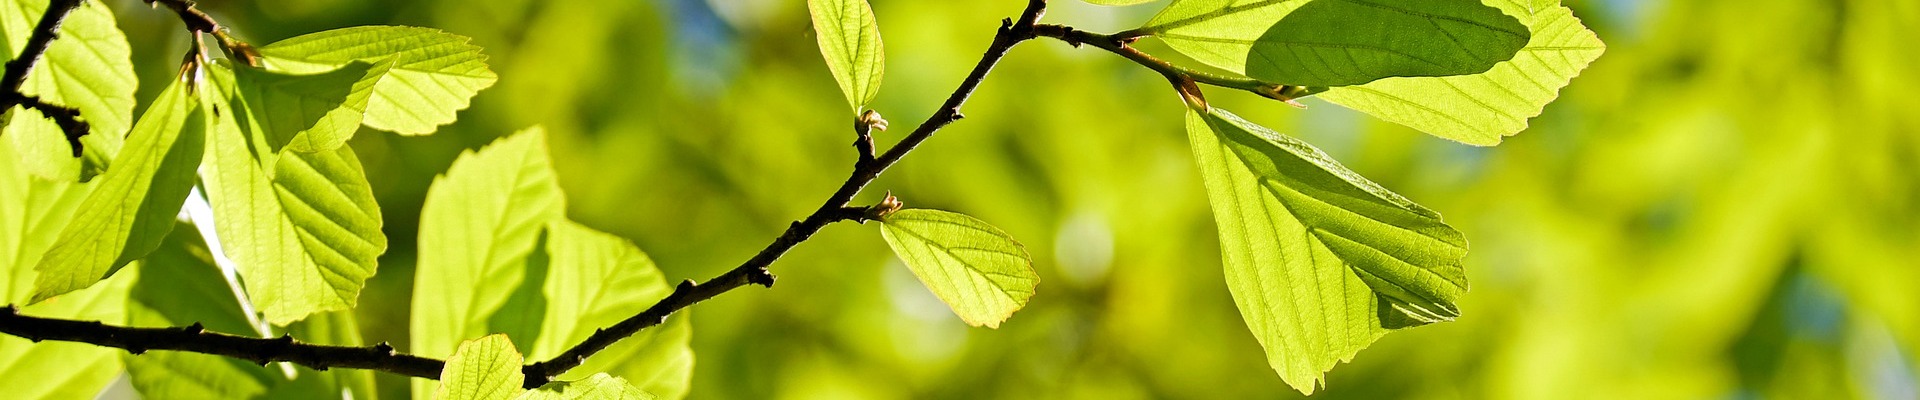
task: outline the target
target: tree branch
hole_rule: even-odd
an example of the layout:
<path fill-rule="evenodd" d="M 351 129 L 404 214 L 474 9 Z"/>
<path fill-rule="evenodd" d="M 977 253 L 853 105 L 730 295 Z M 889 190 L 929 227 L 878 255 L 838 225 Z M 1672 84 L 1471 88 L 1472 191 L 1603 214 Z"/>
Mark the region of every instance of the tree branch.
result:
<path fill-rule="evenodd" d="M 752 258 L 722 275 L 701 283 L 684 281 L 667 297 L 644 311 L 610 327 L 598 331 L 584 341 L 552 359 L 523 367 L 526 378 L 525 387 L 536 387 L 583 363 L 587 357 L 641 330 L 662 323 L 672 313 L 749 283 L 770 287 L 775 278 L 766 268 L 788 251 L 832 222 L 853 219 L 845 211 L 852 198 L 885 171 L 940 129 L 964 117 L 959 109 L 990 72 L 1014 45 L 1035 37 L 1035 23 L 1045 12 L 1047 0 L 1030 0 L 1018 20 L 1004 20 L 993 41 L 974 68 L 937 111 L 903 139 L 870 162 L 857 162 L 854 170 L 843 184 L 814 212 L 803 220 L 792 223 L 785 232 Z"/>
<path fill-rule="evenodd" d="M 871 142 L 867 142 L 846 181 L 813 214 L 791 224 L 787 230 L 753 257 L 724 274 L 699 283 L 684 280 L 669 295 L 642 312 L 603 329 L 553 359 L 524 366 L 526 388 L 535 388 L 582 364 L 588 357 L 642 330 L 660 324 L 672 313 L 748 284 L 770 287 L 776 279 L 767 269 L 775 260 L 831 223 L 850 220 L 864 222 L 898 209 L 902 205 L 889 194 L 881 203 L 867 207 L 848 206 L 854 197 L 877 177 L 942 128 L 964 117 L 958 110 L 1014 45 L 1035 38 L 1035 23 L 1045 11 L 1046 0 L 1031 0 L 1018 20 L 1004 20 L 993 41 L 975 67 L 935 113 L 884 153 L 873 156 Z M 261 363 L 288 362 L 317 369 L 340 368 L 366 369 L 437 380 L 445 361 L 395 352 L 387 343 L 364 347 L 333 346 L 304 343 L 287 336 L 269 339 L 205 331 L 198 323 L 187 327 L 145 328 L 107 325 L 96 321 L 78 321 L 20 315 L 14 306 L 0 308 L 0 332 L 33 340 L 71 341 L 124 349 L 136 355 L 149 350 L 171 350 L 226 356 Z M 196 33 L 219 28 L 185 0 L 150 0 L 174 8 Z M 876 126 L 868 119 L 862 128 Z"/>
<path fill-rule="evenodd" d="M 84 148 L 79 139 L 89 133 L 88 125 L 79 117 L 79 111 L 75 109 L 46 103 L 33 96 L 26 95 L 21 88 L 30 72 L 44 55 L 57 35 L 59 28 L 69 13 L 80 6 L 83 0 L 52 0 L 31 33 L 21 53 L 6 63 L 4 72 L 0 77 L 0 108 L 1 112 L 17 105 L 38 110 L 47 117 L 54 120 L 62 129 L 71 148 L 73 157 L 80 157 Z"/>
<path fill-rule="evenodd" d="M 1086 44 L 1121 56 L 1162 74 L 1179 86 L 1186 82 L 1243 90 L 1298 106 L 1293 100 L 1325 89 L 1311 88 L 1270 83 L 1245 77 L 1212 73 L 1178 66 L 1157 58 L 1131 47 L 1131 43 L 1145 35 L 1131 31 L 1107 35 L 1078 30 L 1065 25 L 1041 24 L 1033 27 L 1033 33 L 1038 36 L 1053 38 L 1076 47 Z M 1186 94 L 1187 89 L 1181 88 L 1182 93 Z"/>
<path fill-rule="evenodd" d="M 0 331 L 37 342 L 44 340 L 71 341 L 124 349 L 136 355 L 152 350 L 170 350 L 208 354 L 248 360 L 263 365 L 272 362 L 289 362 L 321 370 L 332 368 L 346 368 L 378 370 L 411 376 L 437 379 L 444 361 L 397 353 L 386 343 L 365 347 L 330 346 L 300 342 L 288 336 L 277 338 L 256 338 L 206 331 L 197 323 L 186 327 L 156 328 L 139 328 L 112 326 L 93 321 L 78 321 L 21 315 L 14 306 L 0 307 Z"/>

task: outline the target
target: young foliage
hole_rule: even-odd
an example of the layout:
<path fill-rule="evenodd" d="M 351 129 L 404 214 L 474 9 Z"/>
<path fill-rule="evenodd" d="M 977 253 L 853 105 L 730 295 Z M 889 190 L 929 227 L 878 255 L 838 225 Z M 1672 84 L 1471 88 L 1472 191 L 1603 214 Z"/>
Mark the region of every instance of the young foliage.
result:
<path fill-rule="evenodd" d="M 79 111 L 90 127 L 91 134 L 83 137 L 85 169 L 72 165 L 77 164 L 57 126 L 47 123 L 36 129 L 52 134 L 56 140 L 48 143 L 57 146 L 20 154 L 27 165 L 43 178 L 71 180 L 91 177 L 101 171 L 118 151 L 133 117 L 137 84 L 130 58 L 131 50 L 126 38 L 117 27 L 112 13 L 103 3 L 89 1 L 72 11 L 61 25 L 57 36 L 21 87 L 23 94 L 40 97 L 45 102 L 73 107 Z M 0 60 L 10 60 L 22 51 L 31 33 L 48 6 L 48 0 L 0 0 L 0 32 L 6 45 Z M 9 127 L 24 119 L 39 119 L 38 114 L 28 115 L 15 112 Z"/>
<path fill-rule="evenodd" d="M 666 297 L 673 290 L 645 254 L 625 239 L 593 230 L 564 218 L 564 199 L 554 179 L 541 129 L 532 128 L 502 139 L 478 151 L 463 154 L 429 190 L 422 214 L 421 259 L 416 271 L 412 333 L 413 351 L 428 354 L 465 337 L 504 332 L 537 359 L 557 356 L 602 328 L 612 325 Z M 691 375 L 691 324 L 683 315 L 625 339 L 593 356 L 559 379 L 583 378 L 599 371 L 626 378 L 650 392 L 674 399 L 686 394 Z M 414 386 L 416 396 L 426 396 L 432 386 L 422 381 Z"/>
<path fill-rule="evenodd" d="M 549 264 L 542 289 L 546 306 L 539 334 L 528 354 L 541 359 L 557 356 L 603 327 L 610 326 L 662 299 L 672 292 L 672 288 L 650 259 L 628 240 L 563 219 L 548 223 L 546 249 Z M 597 354 L 561 378 L 574 379 L 605 371 L 634 380 L 635 386 L 666 398 L 681 398 L 687 393 L 692 371 L 691 326 L 689 318 L 683 315 L 670 318 L 660 326 L 640 332 Z"/>
<path fill-rule="evenodd" d="M 349 393 L 355 398 L 372 398 L 371 376 L 367 370 L 317 370 L 256 365 L 239 359 L 183 352 L 154 351 L 138 355 L 122 354 L 132 386 L 146 398 L 176 399 L 338 399 L 341 393 Z M 235 294 L 213 262 L 210 250 L 191 225 L 179 225 L 161 246 L 132 269 L 140 273 L 129 298 L 126 324 L 137 326 L 183 326 L 197 322 L 210 331 L 235 333 L 254 332 Z M 350 312 L 318 314 L 290 327 L 289 333 L 307 342 L 357 346 L 361 343 Z"/>
<path fill-rule="evenodd" d="M 7 399 L 59 399 L 92 398 L 122 371 L 117 359 L 123 351 L 78 343 L 52 342 L 35 342 L 14 336 L 0 336 L 0 388 L 5 388 Z M 81 320 L 110 321 L 122 320 L 126 311 L 124 299 L 137 276 L 133 273 L 122 273 L 97 285 L 65 294 L 21 309 L 20 314 Z M 30 269 L 18 266 L 0 275 L 0 290 L 7 290 L 4 300 L 17 304 L 28 299 L 34 272 Z M 0 176 L 16 173 L 0 168 Z"/>
<path fill-rule="evenodd" d="M 521 370 L 523 359 L 506 335 L 496 334 L 463 342 L 453 356 L 449 357 L 432 399 L 445 400 L 632 400 L 654 399 L 652 395 L 631 386 L 623 379 L 600 373 L 578 381 L 562 381 L 550 383 L 534 390 L 524 390 L 520 385 L 526 377 Z"/>
<path fill-rule="evenodd" d="M 1025 249 L 1004 232 L 978 219 L 961 214 L 929 209 L 907 209 L 894 212 L 881 219 L 882 237 L 919 279 L 969 325 L 995 328 L 1027 303 L 1033 295 L 1039 278 Z"/>
<path fill-rule="evenodd" d="M 346 146 L 312 152 L 290 151 L 274 153 L 271 149 L 275 130 L 318 132 L 293 122 L 265 122 L 277 118 L 272 110 L 247 94 L 263 92 L 245 77 L 266 73 L 240 66 L 238 71 L 216 66 L 209 69 L 213 88 L 201 97 L 207 108 L 225 110 L 209 125 L 207 167 L 202 177 L 222 248 L 233 259 L 248 289 L 248 297 L 272 324 L 285 325 L 317 312 L 350 309 L 355 305 L 364 281 L 376 273 L 378 256 L 387 249 L 380 212 L 357 156 Z M 351 80 L 376 67 L 358 63 L 359 69 L 346 75 Z M 356 80 L 335 82 L 349 88 Z M 310 120 L 306 123 L 324 125 L 323 121 Z M 313 110 L 331 116 L 336 112 Z"/>
<path fill-rule="evenodd" d="M 71 179 L 54 179 L 42 178 L 27 171 L 30 166 L 25 154 L 38 151 L 66 152 L 64 140 L 59 138 L 58 128 L 43 132 L 57 136 L 51 140 L 57 142 L 52 149 L 30 146 L 18 146 L 19 140 L 33 133 L 15 128 L 36 124 L 52 124 L 44 120 L 14 119 L 0 133 L 0 163 L 0 268 L 5 270 L 12 286 L 3 288 L 9 296 L 1 300 L 13 304 L 22 304 L 29 301 L 35 273 L 33 268 L 56 240 L 81 203 L 98 183 L 78 183 Z"/>
<path fill-rule="evenodd" d="M 418 264 L 416 268 L 410 341 L 413 353 L 434 357 L 449 355 L 461 339 L 486 335 L 489 317 L 501 308 L 526 277 L 528 260 L 548 222 L 564 218 L 564 200 L 547 157 L 544 131 L 536 127 L 508 136 L 477 151 L 464 152 L 429 188 L 421 212 Z"/>
<path fill-rule="evenodd" d="M 312 153 L 340 148 L 360 127 L 373 88 L 394 64 L 394 57 L 371 63 L 354 61 L 334 70 L 306 75 L 281 73 L 243 65 L 231 65 L 235 97 L 233 101 L 243 102 L 251 123 L 258 126 L 272 152 L 279 153 L 284 146 L 294 151 Z"/>
<path fill-rule="evenodd" d="M 398 26 L 360 26 L 297 36 L 259 48 L 268 69 L 294 73 L 310 73 L 332 71 L 355 61 L 374 63 L 393 57 L 394 63 L 386 76 L 373 85 L 371 96 L 367 101 L 364 125 L 407 135 L 423 135 L 455 120 L 457 111 L 467 108 L 472 97 L 495 82 L 498 78 L 486 65 L 487 57 L 465 37 L 430 28 Z"/>
<path fill-rule="evenodd" d="M 189 89 L 191 82 L 177 80 L 160 94 L 129 134 L 126 147 L 135 151 L 123 151 L 114 158 L 113 166 L 81 204 L 77 213 L 34 269 L 41 273 L 36 279 L 33 302 L 89 286 L 154 249 L 171 229 L 176 215 L 194 181 L 194 173 L 201 160 L 204 143 L 205 116 Z"/>
<path fill-rule="evenodd" d="M 506 335 L 496 334 L 462 342 L 448 359 L 433 395 L 433 399 L 450 400 L 510 400 L 522 392 L 521 384 L 525 377 L 521 370 L 523 359 Z"/>
<path fill-rule="evenodd" d="M 1445 76 L 1484 72 L 1498 62 L 1510 59 L 1529 40 L 1526 27 L 1498 10 L 1471 0 L 1428 0 L 1381 3 L 1370 0 L 1324 0 L 1302 1 L 1260 0 L 1176 0 L 1138 31 L 1162 39 L 1171 47 L 1203 63 L 1273 83 L 1303 86 L 1337 86 L 1361 84 L 1383 78 L 1402 76 Z"/>
<path fill-rule="evenodd" d="M 1458 315 L 1457 301 L 1468 290 L 1461 261 L 1467 249 L 1463 235 L 1441 222 L 1440 215 L 1359 176 L 1306 143 L 1271 131 L 1216 108 L 1210 111 L 1188 111 L 1187 130 L 1219 227 L 1227 284 L 1246 323 L 1266 350 L 1271 365 L 1288 384 L 1308 395 L 1316 388 L 1324 371 L 1349 358 L 1389 330 L 1451 320 Z"/>
<path fill-rule="evenodd" d="M 1114 6 L 1123 6 L 1141 4 L 1153 1 L 1155 0 L 1083 0 L 1091 4 Z"/>
<path fill-rule="evenodd" d="M 883 44 L 873 11 L 866 0 L 807 0 L 818 45 L 829 67 L 855 114 L 859 114 L 876 95 L 884 72 L 885 61 Z"/>
<path fill-rule="evenodd" d="M 1512 60 L 1501 62 L 1485 73 L 1445 77 L 1390 78 L 1358 86 L 1334 88 L 1317 96 L 1331 102 L 1451 140 L 1477 145 L 1496 145 L 1505 136 L 1515 134 L 1527 127 L 1527 119 L 1540 114 L 1545 105 L 1557 98 L 1558 91 L 1605 51 L 1605 44 L 1556 0 L 1488 0 L 1507 14 L 1518 18 L 1532 33 L 1530 41 Z"/>

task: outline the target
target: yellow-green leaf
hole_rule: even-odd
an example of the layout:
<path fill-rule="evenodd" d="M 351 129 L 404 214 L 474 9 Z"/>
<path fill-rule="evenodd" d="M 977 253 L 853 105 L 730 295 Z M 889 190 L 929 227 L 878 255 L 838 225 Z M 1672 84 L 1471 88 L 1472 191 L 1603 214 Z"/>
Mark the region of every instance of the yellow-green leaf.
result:
<path fill-rule="evenodd" d="M 856 115 L 874 98 L 881 83 L 885 63 L 884 48 L 873 11 L 866 0 L 808 0 L 808 6 L 812 19 L 818 45 L 830 69 Z"/>
<path fill-rule="evenodd" d="M 1468 288 L 1461 262 L 1467 250 L 1464 236 L 1441 221 L 1438 214 L 1359 176 L 1308 144 L 1270 131 L 1217 108 L 1206 113 L 1188 111 L 1187 130 L 1219 228 L 1225 275 L 1231 293 L 1247 325 L 1265 349 L 1271 366 L 1294 388 L 1310 395 L 1321 381 L 1322 373 L 1357 353 L 1389 330 L 1451 320 L 1459 314 L 1456 303 Z"/>
<path fill-rule="evenodd" d="M 486 64 L 487 56 L 466 37 L 445 32 L 437 29 L 401 26 L 359 26 L 303 35 L 273 43 L 259 49 L 270 69 L 298 73 L 310 73 L 334 70 L 354 61 L 373 63 L 392 57 L 396 61 L 386 76 L 373 86 L 363 122 L 366 126 L 407 135 L 422 135 L 434 132 L 438 126 L 454 122 L 457 112 L 468 107 L 473 96 L 494 84 L 498 77 Z"/>
<path fill-rule="evenodd" d="M 490 335 L 484 337 L 463 342 L 447 360 L 432 398 L 444 400 L 511 400 L 525 391 L 522 387 L 525 377 L 521 370 L 523 359 L 506 335 Z"/>
<path fill-rule="evenodd" d="M 893 250 L 928 288 L 968 324 L 996 328 L 1032 298 L 1039 278 L 1025 249 L 1004 232 L 980 220 L 962 214 L 928 209 L 905 209 L 893 213 L 882 219 L 882 236 Z"/>
<path fill-rule="evenodd" d="M 1176 0 L 1140 29 L 1200 62 L 1269 82 L 1305 86 L 1333 86 L 1354 85 L 1394 76 L 1446 76 L 1485 72 L 1496 63 L 1510 59 L 1529 40 L 1526 28 L 1512 18 L 1475 0 L 1373 1 L 1369 0 Z"/>
<path fill-rule="evenodd" d="M 1444 138 L 1474 145 L 1496 145 L 1506 136 L 1515 134 L 1527 128 L 1527 120 L 1541 113 L 1545 105 L 1556 99 L 1560 90 L 1605 51 L 1605 44 L 1565 7 L 1552 0 L 1526 4 L 1511 0 L 1487 0 L 1524 23 L 1532 33 L 1530 41 L 1512 60 L 1501 62 L 1485 73 L 1447 77 L 1390 78 L 1358 86 L 1335 88 L 1317 95 L 1328 101 Z"/>

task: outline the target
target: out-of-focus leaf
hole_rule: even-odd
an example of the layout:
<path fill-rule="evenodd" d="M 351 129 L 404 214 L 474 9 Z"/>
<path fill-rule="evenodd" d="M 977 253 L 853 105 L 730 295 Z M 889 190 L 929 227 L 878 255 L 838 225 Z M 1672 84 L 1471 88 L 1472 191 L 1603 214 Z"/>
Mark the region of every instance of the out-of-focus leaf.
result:
<path fill-rule="evenodd" d="M 45 151 L 38 148 L 22 148 L 17 145 L 24 136 L 42 133 L 57 135 L 58 130 L 48 131 L 23 130 L 18 128 L 37 123 L 17 119 L 0 131 L 0 153 L 0 271 L 4 271 L 11 287 L 1 287 L 6 297 L 0 300 L 12 304 L 23 304 L 30 300 L 35 266 L 50 247 L 96 183 L 81 184 L 69 179 L 47 179 L 38 177 L 27 170 L 30 166 L 21 151 Z M 64 139 L 56 139 L 59 149 L 65 149 Z"/>
<path fill-rule="evenodd" d="M 388 74 L 373 86 L 363 122 L 366 126 L 407 135 L 428 134 L 456 119 L 456 112 L 469 106 L 471 97 L 494 84 L 498 77 L 486 65 L 487 58 L 478 46 L 469 44 L 469 38 L 430 28 L 398 26 L 360 26 L 308 34 L 276 42 L 259 48 L 269 68 L 298 73 L 330 71 L 354 61 L 375 62 L 392 57 L 395 62 Z"/>
<path fill-rule="evenodd" d="M 1389 330 L 1451 320 L 1459 314 L 1456 303 L 1468 288 L 1461 262 L 1467 249 L 1463 235 L 1441 222 L 1439 215 L 1360 176 L 1304 142 L 1278 134 L 1217 108 L 1205 114 L 1189 111 L 1186 127 L 1219 227 L 1227 284 L 1246 323 L 1265 349 L 1271 366 L 1294 388 L 1309 395 L 1336 362 L 1348 360 Z"/>
<path fill-rule="evenodd" d="M 922 282 L 969 325 L 996 328 L 1032 298 L 1039 278 L 1025 249 L 1004 232 L 978 219 L 961 214 L 930 209 L 908 209 L 895 212 L 882 219 L 882 237 Z"/>
<path fill-rule="evenodd" d="M 272 151 L 277 152 L 284 147 L 300 152 L 319 152 L 339 148 L 358 130 L 374 87 L 395 63 L 389 58 L 373 63 L 354 61 L 332 71 L 304 75 L 286 74 L 243 65 L 234 65 L 232 70 L 240 99 L 244 101 L 252 123 L 261 128 Z"/>
<path fill-rule="evenodd" d="M 80 343 L 47 341 L 37 343 L 10 335 L 0 335 L 0 387 L 4 388 L 8 399 L 91 399 L 122 372 L 117 356 L 125 351 Z M 130 271 L 115 276 L 91 287 L 67 293 L 21 309 L 19 313 L 40 317 L 85 320 L 116 321 L 123 320 L 128 290 L 139 274 Z M 12 273 L 0 275 L 0 279 L 18 280 L 30 277 L 16 269 Z M 25 287 L 17 282 L 5 282 L 4 287 Z M 9 299 L 20 299 L 25 293 L 13 293 Z"/>
<path fill-rule="evenodd" d="M 650 259 L 630 242 L 617 236 L 596 231 L 571 221 L 556 220 L 548 225 L 547 251 L 550 258 L 550 271 L 544 283 L 546 309 L 542 332 L 529 355 L 537 359 L 550 358 L 581 342 L 601 328 L 612 325 L 650 306 L 670 294 L 672 289 Z M 671 399 L 683 398 L 688 390 L 693 364 L 693 354 L 689 344 L 692 335 L 689 320 L 684 314 L 670 318 L 665 324 L 644 330 L 589 358 L 586 363 L 561 377 L 566 379 L 605 371 L 626 378 L 647 392 Z"/>
<path fill-rule="evenodd" d="M 1525 25 L 1475 0 L 1431 0 L 1388 2 L 1365 0 L 1177 0 L 1139 30 L 1164 40 L 1169 46 L 1201 62 L 1266 81 L 1300 86 L 1332 86 L 1355 85 L 1395 76 L 1443 76 L 1480 73 L 1511 57 L 1529 40 Z"/>
<path fill-rule="evenodd" d="M 1520 19 L 1532 33 L 1531 39 L 1512 60 L 1499 63 L 1487 72 L 1472 75 L 1445 77 L 1391 78 L 1357 86 L 1334 88 L 1317 96 L 1328 101 L 1444 138 L 1474 145 L 1496 145 L 1505 137 L 1526 129 L 1528 119 L 1541 113 L 1545 105 L 1556 99 L 1560 90 L 1605 51 L 1605 44 L 1565 7 L 1552 0 L 1538 1 L 1531 5 L 1512 0 L 1488 0 L 1503 11 Z"/>
<path fill-rule="evenodd" d="M 1141 4 L 1155 1 L 1153 0 L 1083 0 L 1091 4 L 1114 6 L 1123 6 Z"/>
<path fill-rule="evenodd" d="M 131 132 L 124 151 L 115 156 L 113 165 L 81 205 L 77 213 L 35 268 L 40 273 L 35 282 L 34 302 L 92 285 L 121 267 L 153 250 L 172 228 L 173 222 L 193 183 L 195 171 L 201 160 L 205 137 L 204 114 L 187 89 L 189 82 L 176 81 L 160 94 Z"/>
<path fill-rule="evenodd" d="M 866 0 L 807 0 L 818 45 L 830 69 L 856 115 L 874 98 L 881 83 L 885 65 L 884 47 L 873 11 Z"/>
<path fill-rule="evenodd" d="M 386 250 L 386 238 L 381 231 L 382 219 L 360 163 L 350 148 L 342 146 L 316 152 L 285 152 L 278 155 L 263 152 L 271 134 L 258 120 L 269 119 L 250 102 L 238 101 L 227 70 L 214 67 L 215 89 L 203 94 L 210 107 L 226 107 L 211 126 L 207 174 L 203 176 L 221 245 L 247 284 L 248 297 L 272 324 L 285 325 L 317 312 L 352 309 L 366 280 L 377 272 L 377 257 Z"/>
<path fill-rule="evenodd" d="M 456 351 L 448 358 L 433 396 L 434 399 L 449 400 L 500 400 L 511 399 L 525 391 L 521 386 L 525 378 L 521 370 L 523 358 L 506 336 L 496 334 L 462 342 Z"/>
<path fill-rule="evenodd" d="M 130 58 L 130 47 L 125 36 L 117 27 L 111 11 L 101 2 L 83 2 L 80 7 L 71 12 L 61 25 L 57 37 L 20 87 L 23 93 L 39 97 L 43 102 L 71 107 L 80 111 L 90 127 L 90 134 L 82 138 L 86 179 L 97 173 L 118 153 L 133 116 L 137 83 Z M 48 6 L 47 0 L 11 0 L 0 3 L 0 31 L 4 31 L 5 50 L 0 60 L 10 60 L 23 50 L 29 36 Z M 34 171 L 71 171 L 63 166 L 72 163 L 71 148 L 61 136 L 59 152 L 34 151 L 21 154 Z M 41 175 L 49 179 L 82 179 L 68 172 L 57 176 Z M 32 118 L 16 112 L 14 120 Z M 59 132 L 59 127 L 47 124 L 53 131 Z"/>
<path fill-rule="evenodd" d="M 213 261 L 210 250 L 190 226 L 182 224 L 173 231 L 162 245 L 135 267 L 139 274 L 129 299 L 126 322 L 132 326 L 151 327 L 183 326 L 198 323 L 208 330 L 247 336 L 255 331 L 246 318 L 234 293 Z M 165 399 L 238 399 L 259 398 L 278 382 L 284 380 L 278 368 L 268 368 L 235 358 L 177 351 L 153 351 L 140 355 L 121 354 L 127 368 L 132 386 L 146 398 Z"/>
<path fill-rule="evenodd" d="M 411 352 L 435 358 L 451 353 L 460 339 L 487 335 L 487 321 L 524 281 L 528 256 L 533 253 L 540 235 L 549 222 L 564 218 L 564 200 L 548 158 L 544 131 L 536 127 L 508 136 L 484 148 L 462 154 L 429 189 L 421 213 L 418 265 L 415 274 L 410 330 Z M 415 397 L 425 397 L 433 386 L 428 382 L 416 379 Z"/>
<path fill-rule="evenodd" d="M 578 381 L 566 382 L 553 382 L 536 389 L 522 393 L 517 399 L 522 400 L 648 400 L 657 398 L 646 391 L 636 388 L 623 379 L 603 373 L 599 373 Z"/>

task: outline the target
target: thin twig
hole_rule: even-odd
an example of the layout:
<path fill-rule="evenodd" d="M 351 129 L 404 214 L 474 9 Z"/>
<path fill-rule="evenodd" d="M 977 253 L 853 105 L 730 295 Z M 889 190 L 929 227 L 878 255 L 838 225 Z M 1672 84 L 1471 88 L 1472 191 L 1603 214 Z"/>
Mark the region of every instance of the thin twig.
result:
<path fill-rule="evenodd" d="M 732 270 L 701 283 L 683 281 L 669 295 L 642 312 L 601 330 L 553 359 L 524 366 L 526 388 L 535 388 L 582 364 L 588 357 L 646 328 L 660 324 L 674 312 L 748 284 L 771 287 L 775 278 L 766 268 L 792 248 L 833 222 L 871 220 L 901 207 L 890 194 L 884 202 L 868 207 L 849 206 L 853 198 L 877 177 L 942 128 L 963 117 L 959 109 L 990 72 L 1015 44 L 1034 38 L 1034 26 L 1046 9 L 1046 0 L 1031 0 L 1018 20 L 1005 20 L 981 60 L 935 113 L 887 151 L 876 156 L 864 151 L 847 180 L 814 213 L 794 223 L 762 251 Z M 107 325 L 99 322 L 56 319 L 19 315 L 14 307 L 0 308 L 0 332 L 35 340 L 72 341 L 125 349 L 136 355 L 149 350 L 175 350 L 233 357 L 261 363 L 289 362 L 318 369 L 335 368 L 367 369 L 436 380 L 446 362 L 397 352 L 385 343 L 363 347 L 329 346 L 299 342 L 286 335 L 275 339 L 255 338 L 206 331 L 197 324 L 185 327 L 141 328 Z M 190 11 L 192 3 L 181 0 L 154 0 L 172 7 L 181 3 Z M 183 18 L 205 14 L 182 11 Z"/>
<path fill-rule="evenodd" d="M 788 251 L 832 222 L 852 219 L 845 210 L 855 196 L 882 173 L 940 129 L 964 117 L 959 110 L 992 69 L 1014 45 L 1034 37 L 1035 23 L 1046 10 L 1046 0 L 1031 0 L 1018 20 L 1005 20 L 980 61 L 937 111 L 912 132 L 871 162 L 858 164 L 845 183 L 814 212 L 803 220 L 791 224 L 785 232 L 752 258 L 722 275 L 701 283 L 684 281 L 668 296 L 642 312 L 594 334 L 578 345 L 551 359 L 524 367 L 527 387 L 537 387 L 581 364 L 591 355 L 641 330 L 661 323 L 674 312 L 750 283 L 771 287 L 775 278 L 766 268 Z"/>
<path fill-rule="evenodd" d="M 1121 56 L 1162 74 L 1177 85 L 1190 81 L 1195 83 L 1242 90 L 1293 104 L 1293 100 L 1311 94 L 1320 89 L 1315 89 L 1271 83 L 1245 77 L 1224 75 L 1178 66 L 1157 58 L 1133 48 L 1130 44 L 1147 34 L 1134 31 L 1129 31 L 1111 35 L 1106 35 L 1078 30 L 1065 25 L 1042 24 L 1032 27 L 1035 35 L 1057 39 L 1075 47 L 1086 44 Z M 1182 93 L 1186 94 L 1187 89 L 1181 88 Z"/>
<path fill-rule="evenodd" d="M 29 36 L 21 54 L 6 63 L 4 72 L 0 76 L 0 111 L 4 111 L 18 105 L 39 110 L 44 115 L 52 119 L 61 127 L 72 150 L 72 156 L 79 157 L 83 151 L 83 145 L 79 139 L 89 133 L 88 125 L 80 118 L 79 111 L 75 109 L 46 103 L 37 98 L 24 93 L 21 88 L 30 72 L 44 55 L 57 35 L 60 27 L 68 15 L 80 6 L 83 0 L 52 0 Z"/>

